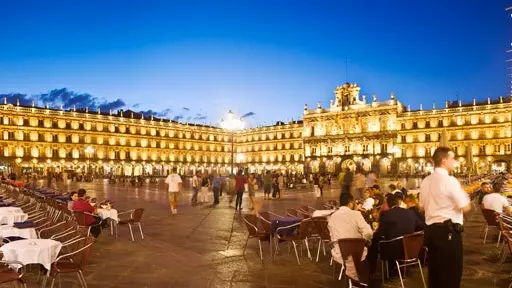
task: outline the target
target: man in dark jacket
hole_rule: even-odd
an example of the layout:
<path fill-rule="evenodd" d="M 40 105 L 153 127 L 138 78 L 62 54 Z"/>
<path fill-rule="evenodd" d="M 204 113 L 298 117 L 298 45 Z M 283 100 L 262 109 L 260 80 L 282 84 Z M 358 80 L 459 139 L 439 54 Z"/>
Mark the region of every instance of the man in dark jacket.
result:
<path fill-rule="evenodd" d="M 389 206 L 389 210 L 382 212 L 380 219 L 378 228 L 374 235 L 369 253 L 370 273 L 372 274 L 375 272 L 376 268 L 378 249 L 378 243 L 382 240 L 389 240 L 419 231 L 423 230 L 425 226 L 411 210 L 400 207 L 402 199 L 398 195 L 392 194 L 388 194 L 386 200 Z"/>

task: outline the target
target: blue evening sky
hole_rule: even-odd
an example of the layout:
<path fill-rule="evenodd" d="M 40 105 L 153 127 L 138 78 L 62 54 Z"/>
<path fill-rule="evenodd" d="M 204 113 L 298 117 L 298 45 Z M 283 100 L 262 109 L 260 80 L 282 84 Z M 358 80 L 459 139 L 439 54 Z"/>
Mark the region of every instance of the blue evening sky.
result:
<path fill-rule="evenodd" d="M 422 102 L 427 109 L 434 101 L 439 108 L 447 100 L 461 99 L 467 101 L 508 94 L 505 50 L 509 48 L 512 40 L 512 20 L 505 10 L 508 1 L 460 0 L 411 1 L 407 0 L 265 1 L 43 1 L 4 0 L 0 5 L 0 93 L 22 92 L 31 95 L 61 88 L 92 95 L 111 101 L 121 98 L 128 108 L 159 111 L 169 108 L 171 117 L 205 115 L 208 121 L 217 122 L 230 108 L 240 115 L 251 112 L 256 115 L 249 117 L 251 124 L 300 118 L 304 103 L 314 107 L 319 100 L 327 107 L 335 87 L 347 81 L 359 83 L 365 95 L 377 94 L 378 99 L 388 99 L 392 90 L 401 102 L 417 109 Z M 348 57 L 348 76 L 345 64 Z"/>

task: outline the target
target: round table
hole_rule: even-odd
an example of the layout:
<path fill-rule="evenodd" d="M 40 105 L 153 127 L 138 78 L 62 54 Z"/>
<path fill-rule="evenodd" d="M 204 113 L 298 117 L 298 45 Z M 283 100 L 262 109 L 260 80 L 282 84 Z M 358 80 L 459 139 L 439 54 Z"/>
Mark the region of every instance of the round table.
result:
<path fill-rule="evenodd" d="M 0 210 L 0 224 L 7 224 L 11 226 L 16 222 L 23 222 L 27 220 L 28 219 L 28 215 L 21 210 L 20 208 L 16 207 L 1 207 Z"/>
<path fill-rule="evenodd" d="M 102 219 L 106 219 L 109 218 L 117 222 L 119 221 L 118 216 L 118 211 L 115 209 L 105 209 L 99 208 L 97 209 L 97 213 Z"/>
<path fill-rule="evenodd" d="M 29 239 L 23 240 L 16 241 L 3 245 L 0 250 L 4 255 L 3 260 L 12 261 L 19 261 L 25 265 L 30 264 L 41 264 L 48 270 L 50 270 L 52 264 L 56 259 L 62 247 L 61 243 L 57 241 L 49 239 Z"/>
<path fill-rule="evenodd" d="M 3 238 L 15 236 L 20 237 L 27 239 L 38 239 L 37 234 L 35 228 L 31 227 L 32 228 L 23 228 L 21 229 L 6 225 L 0 225 L 0 237 L 4 237 Z"/>
<path fill-rule="evenodd" d="M 108 209 L 98 208 L 97 210 L 97 214 L 103 219 L 108 221 L 109 218 L 110 220 L 110 225 L 111 235 L 113 235 L 114 231 L 114 226 L 116 226 L 119 221 L 118 215 L 118 211 L 115 209 Z"/>

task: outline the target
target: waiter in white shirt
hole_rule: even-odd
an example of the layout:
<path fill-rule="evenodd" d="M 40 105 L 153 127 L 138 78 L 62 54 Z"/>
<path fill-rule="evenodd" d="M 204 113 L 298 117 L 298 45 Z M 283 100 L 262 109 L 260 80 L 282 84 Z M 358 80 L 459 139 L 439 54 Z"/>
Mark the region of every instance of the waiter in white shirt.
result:
<path fill-rule="evenodd" d="M 427 227 L 425 234 L 425 243 L 428 249 L 429 287 L 435 288 L 439 288 L 443 287 L 452 288 L 460 287 L 463 265 L 463 249 L 462 245 L 463 219 L 463 212 L 468 212 L 471 208 L 470 200 L 467 194 L 462 188 L 458 180 L 449 174 L 454 168 L 455 161 L 453 152 L 447 147 L 438 147 L 434 153 L 433 158 L 435 168 L 434 173 L 424 179 L 420 188 L 420 205 L 424 208 Z"/>

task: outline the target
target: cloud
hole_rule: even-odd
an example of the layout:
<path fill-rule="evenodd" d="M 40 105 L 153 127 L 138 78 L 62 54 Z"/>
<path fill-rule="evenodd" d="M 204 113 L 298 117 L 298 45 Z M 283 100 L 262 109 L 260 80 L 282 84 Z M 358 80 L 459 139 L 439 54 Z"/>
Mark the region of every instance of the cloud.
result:
<path fill-rule="evenodd" d="M 47 105 L 51 108 L 59 109 L 62 105 L 63 110 L 70 110 L 74 107 L 78 109 L 84 109 L 87 107 L 92 111 L 99 109 L 103 112 L 108 112 L 109 110 L 130 109 L 146 116 L 153 116 L 159 118 L 173 119 L 175 121 L 184 120 L 189 121 L 202 121 L 208 118 L 207 114 L 202 110 L 198 112 L 193 111 L 188 107 L 183 107 L 178 111 L 177 115 L 173 115 L 173 111 L 170 107 L 162 110 L 141 110 L 141 104 L 137 103 L 132 105 L 119 98 L 112 101 L 86 93 L 75 92 L 66 88 L 54 89 L 46 93 L 29 95 L 20 93 L 8 93 L 0 94 L 0 102 L 5 97 L 7 102 L 15 106 L 18 100 L 21 105 L 31 107 L 34 100 L 36 106 L 43 107 Z"/>
<path fill-rule="evenodd" d="M 15 93 L 11 93 L 7 94 L 0 94 L 1 101 L 2 105 L 5 97 L 6 102 L 11 104 L 16 105 L 17 101 L 19 100 L 20 105 L 25 106 L 31 106 L 32 104 L 32 98 L 26 95 L 27 94 Z"/>
<path fill-rule="evenodd" d="M 161 111 L 154 111 L 150 109 L 148 110 L 144 110 L 138 111 L 138 113 L 151 116 L 162 118 L 167 118 L 171 116 L 172 110 L 169 108 Z"/>
<path fill-rule="evenodd" d="M 250 117 L 255 115 L 255 113 L 253 112 L 249 112 L 247 113 L 246 113 L 241 116 L 241 118 L 245 118 Z"/>
<path fill-rule="evenodd" d="M 116 110 L 117 109 L 122 108 L 126 106 L 126 104 L 123 100 L 119 99 L 116 100 L 111 102 L 105 102 L 102 104 L 98 106 L 102 111 Z"/>

